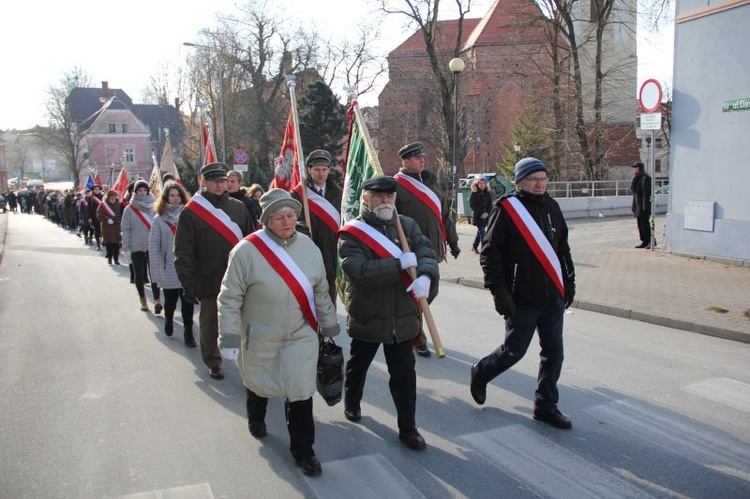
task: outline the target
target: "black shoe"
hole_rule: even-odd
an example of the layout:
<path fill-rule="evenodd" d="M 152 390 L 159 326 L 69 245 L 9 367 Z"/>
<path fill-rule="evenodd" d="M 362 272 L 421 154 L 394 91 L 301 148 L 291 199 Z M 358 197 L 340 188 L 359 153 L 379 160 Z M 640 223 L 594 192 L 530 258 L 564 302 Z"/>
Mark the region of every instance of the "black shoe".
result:
<path fill-rule="evenodd" d="M 221 368 L 222 367 L 211 367 L 209 371 L 209 374 L 212 379 L 220 380 L 224 379 L 224 374 Z"/>
<path fill-rule="evenodd" d="M 108 258 L 107 261 L 108 259 L 108 264 L 111 265 L 112 265 L 112 258 Z"/>
<path fill-rule="evenodd" d="M 557 409 L 556 410 L 549 412 L 534 411 L 533 418 L 534 419 L 560 429 L 572 429 L 571 421 Z"/>
<path fill-rule="evenodd" d="M 194 337 L 192 330 L 193 329 L 186 329 L 184 333 L 184 341 L 186 346 L 190 348 L 194 348 L 197 346 Z"/>
<path fill-rule="evenodd" d="M 249 430 L 252 436 L 258 439 L 264 438 L 267 434 L 267 429 L 266 425 L 264 421 L 256 422 L 252 422 L 248 421 Z"/>
<path fill-rule="evenodd" d="M 641 249 L 646 248 L 650 245 L 647 243 L 642 243 L 639 245 L 635 246 L 636 249 Z"/>
<path fill-rule="evenodd" d="M 426 345 L 417 345 L 415 348 L 416 353 L 420 356 L 424 357 L 428 357 L 432 356 L 430 351 Z"/>
<path fill-rule="evenodd" d="M 403 432 L 399 432 L 399 437 L 405 444 L 409 448 L 416 451 L 424 450 L 426 447 L 425 441 L 421 435 L 415 427 L 414 429 L 407 431 Z"/>
<path fill-rule="evenodd" d="M 346 408 L 344 412 L 346 419 L 352 422 L 357 422 L 361 421 L 362 417 L 361 416 L 361 409 L 357 408 Z"/>
<path fill-rule="evenodd" d="M 169 321 L 165 322 L 164 331 L 166 335 L 166 336 L 171 337 L 173 333 L 173 323 L 170 319 Z"/>
<path fill-rule="evenodd" d="M 163 309 L 163 307 L 160 301 L 158 300 L 156 300 L 154 304 L 154 313 L 156 314 L 160 314 Z"/>
<path fill-rule="evenodd" d="M 486 384 L 481 383 L 476 380 L 478 365 L 473 363 L 470 370 L 470 390 L 472 397 L 477 404 L 482 405 L 486 402 Z"/>
<path fill-rule="evenodd" d="M 296 459 L 295 462 L 296 466 L 301 467 L 304 475 L 313 477 L 318 476 L 322 474 L 322 468 L 320 463 L 314 455 L 300 459 Z"/>

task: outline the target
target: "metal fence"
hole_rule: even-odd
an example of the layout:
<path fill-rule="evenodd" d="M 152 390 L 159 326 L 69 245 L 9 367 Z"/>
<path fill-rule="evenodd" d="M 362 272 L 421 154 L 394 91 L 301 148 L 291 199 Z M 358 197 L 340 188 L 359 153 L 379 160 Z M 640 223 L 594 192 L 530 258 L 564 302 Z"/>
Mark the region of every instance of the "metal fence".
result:
<path fill-rule="evenodd" d="M 559 198 L 588 197 L 629 196 L 632 194 L 630 190 L 631 180 L 620 180 L 618 181 L 581 181 L 559 182 L 549 182 L 547 186 L 547 191 L 552 197 Z M 656 180 L 655 186 L 657 193 L 661 192 L 665 192 L 668 185 L 668 180 Z"/>

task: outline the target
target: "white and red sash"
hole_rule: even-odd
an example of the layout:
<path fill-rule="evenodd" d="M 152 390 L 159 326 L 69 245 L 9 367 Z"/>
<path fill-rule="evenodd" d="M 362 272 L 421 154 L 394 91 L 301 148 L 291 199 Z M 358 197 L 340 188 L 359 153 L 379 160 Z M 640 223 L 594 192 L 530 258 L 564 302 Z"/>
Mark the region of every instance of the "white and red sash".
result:
<path fill-rule="evenodd" d="M 308 203 L 311 211 L 331 230 L 335 233 L 337 233 L 341 224 L 341 216 L 339 211 L 325 198 L 308 187 L 306 190 L 306 195 L 308 199 Z M 293 190 L 299 195 L 301 200 L 302 194 L 302 185 L 298 184 Z"/>
<path fill-rule="evenodd" d="M 438 220 L 441 231 L 444 247 L 447 243 L 447 236 L 445 227 L 442 218 L 442 212 L 440 199 L 435 192 L 422 182 L 416 180 L 411 177 L 400 172 L 397 172 L 394 177 L 398 184 L 415 196 L 424 204 L 428 207 Z"/>
<path fill-rule="evenodd" d="M 152 220 L 150 216 L 137 209 L 132 205 L 131 204 L 131 209 L 146 227 L 149 231 L 151 230 L 153 221 Z"/>
<path fill-rule="evenodd" d="M 247 241 L 254 245 L 287 285 L 297 300 L 303 314 L 310 326 L 317 332 L 318 326 L 314 301 L 314 290 L 308 278 L 285 250 L 268 235 L 265 230 L 259 230 L 245 237 Z"/>
<path fill-rule="evenodd" d="M 543 234 L 541 229 L 523 204 L 515 197 L 508 197 L 501 200 L 501 204 L 507 212 L 528 245 L 560 293 L 564 298 L 564 286 L 561 267 L 559 258 L 553 249 L 549 241 Z"/>
<path fill-rule="evenodd" d="M 236 245 L 242 238 L 242 232 L 238 224 L 231 220 L 227 213 L 222 210 L 215 207 L 204 197 L 200 193 L 196 193 L 186 205 L 186 209 L 189 209 L 226 239 L 232 246 Z"/>
<path fill-rule="evenodd" d="M 353 219 L 345 224 L 339 231 L 345 232 L 364 244 L 382 259 L 390 258 L 394 258 L 398 259 L 404 252 L 391 240 L 372 226 L 358 219 Z M 412 281 L 411 277 L 402 271 L 400 275 L 402 281 L 407 287 L 411 285 Z"/>
<path fill-rule="evenodd" d="M 95 196 L 92 196 L 92 198 L 97 204 L 100 208 L 101 206 L 108 216 L 113 218 L 117 216 L 115 214 L 112 209 L 105 201 L 101 200 Z"/>
<path fill-rule="evenodd" d="M 174 225 L 170 223 L 165 221 L 164 223 L 165 223 L 172 233 L 173 236 L 176 235 L 176 231 L 177 227 Z"/>

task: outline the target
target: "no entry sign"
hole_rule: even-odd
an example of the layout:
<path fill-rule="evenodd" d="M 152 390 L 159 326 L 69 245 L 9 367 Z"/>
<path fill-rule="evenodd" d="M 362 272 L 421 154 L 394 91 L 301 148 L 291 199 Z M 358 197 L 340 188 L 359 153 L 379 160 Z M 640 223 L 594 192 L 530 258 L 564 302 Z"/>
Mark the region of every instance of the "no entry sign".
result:
<path fill-rule="evenodd" d="M 654 79 L 647 79 L 641 86 L 639 93 L 639 105 L 645 113 L 651 113 L 656 111 L 660 108 L 662 97 L 662 90 L 658 81 Z"/>

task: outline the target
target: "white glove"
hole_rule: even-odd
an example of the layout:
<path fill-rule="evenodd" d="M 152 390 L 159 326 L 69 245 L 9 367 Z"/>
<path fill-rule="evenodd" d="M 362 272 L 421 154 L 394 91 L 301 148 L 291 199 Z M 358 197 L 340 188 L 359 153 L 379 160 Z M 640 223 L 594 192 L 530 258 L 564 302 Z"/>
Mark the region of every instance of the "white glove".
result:
<path fill-rule="evenodd" d="M 237 348 L 221 348 L 220 351 L 222 357 L 228 360 L 235 360 L 238 358 L 239 354 L 239 349 Z"/>
<path fill-rule="evenodd" d="M 411 291 L 415 298 L 419 299 L 428 297 L 431 284 L 431 280 L 427 275 L 422 275 L 413 281 L 411 285 L 407 288 L 407 292 Z"/>
<path fill-rule="evenodd" d="M 483 220 L 488 218 L 489 217 L 489 213 L 486 212 L 482 214 L 480 218 L 483 219 Z"/>
<path fill-rule="evenodd" d="M 416 255 L 412 252 L 404 252 L 399 258 L 402 270 L 406 270 L 410 267 L 417 267 L 417 260 Z"/>
<path fill-rule="evenodd" d="M 108 218 L 107 221 L 108 224 L 110 225 L 114 224 L 114 220 L 110 218 Z"/>

